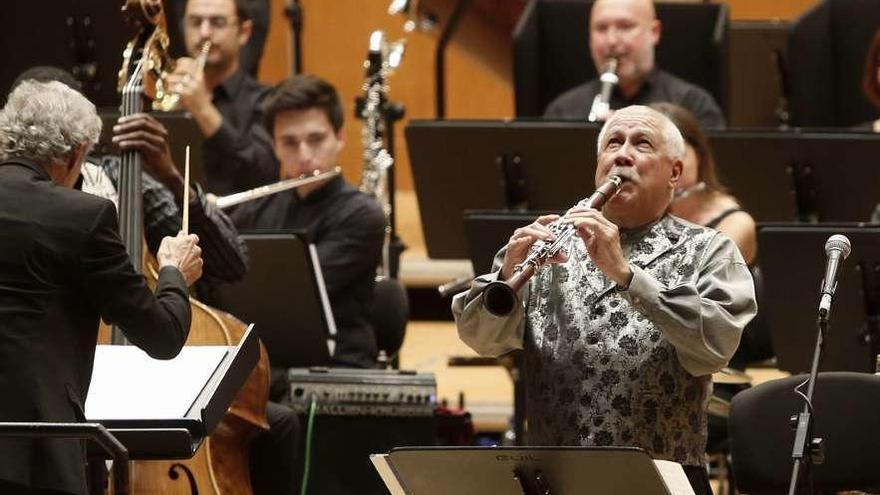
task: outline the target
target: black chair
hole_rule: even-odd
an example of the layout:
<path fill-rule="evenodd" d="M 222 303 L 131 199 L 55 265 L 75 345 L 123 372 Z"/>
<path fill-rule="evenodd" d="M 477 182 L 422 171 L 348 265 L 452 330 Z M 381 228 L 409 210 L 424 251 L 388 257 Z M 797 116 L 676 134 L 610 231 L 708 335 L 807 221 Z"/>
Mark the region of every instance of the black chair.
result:
<path fill-rule="evenodd" d="M 880 447 L 880 414 L 875 410 L 880 402 L 880 376 L 848 372 L 828 372 L 819 374 L 813 400 L 814 435 L 824 440 L 824 463 L 813 467 L 814 486 L 818 492 L 833 492 L 849 490 L 863 490 L 875 492 L 880 488 Z M 794 388 L 805 380 L 808 375 L 798 375 L 787 378 L 764 383 L 739 393 L 732 400 L 729 421 L 729 428 L 733 469 L 738 491 L 753 495 L 787 493 L 792 467 L 791 455 L 794 433 L 789 418 L 801 412 L 804 405 L 803 399 L 794 392 Z"/>
<path fill-rule="evenodd" d="M 789 32 L 788 49 L 788 78 L 790 89 L 791 125 L 804 127 L 852 126 L 876 118 L 878 112 L 864 96 L 861 85 L 865 59 L 870 42 L 880 23 L 880 2 L 865 0 L 823 0 L 792 24 Z"/>
<path fill-rule="evenodd" d="M 405 337 L 406 327 L 409 317 L 409 305 L 407 293 L 405 288 L 398 279 L 390 278 L 384 278 L 377 281 L 373 294 L 373 299 L 369 314 L 369 319 L 373 327 L 379 352 L 384 353 L 384 357 L 380 356 L 380 366 L 397 368 L 398 354 Z"/>
<path fill-rule="evenodd" d="M 596 71 L 590 56 L 589 41 L 589 16 L 592 2 L 585 0 L 531 0 L 521 17 L 514 32 L 514 86 L 517 117 L 533 117 L 542 115 L 546 106 L 560 93 L 596 77 Z M 662 35 L 656 51 L 656 65 L 709 91 L 727 115 L 727 40 L 728 12 L 726 4 L 660 4 L 656 5 L 657 16 L 662 21 Z"/>

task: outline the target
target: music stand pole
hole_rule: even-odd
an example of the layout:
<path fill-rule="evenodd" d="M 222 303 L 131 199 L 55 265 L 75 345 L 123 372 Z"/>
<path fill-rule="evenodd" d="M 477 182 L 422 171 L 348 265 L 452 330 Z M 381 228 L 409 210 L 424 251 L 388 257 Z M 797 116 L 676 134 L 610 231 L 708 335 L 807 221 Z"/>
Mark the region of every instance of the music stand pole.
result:
<path fill-rule="evenodd" d="M 299 0 L 289 0 L 285 10 L 285 14 L 290 22 L 291 32 L 291 50 L 293 59 L 291 66 L 292 75 L 297 75 L 302 73 L 302 38 L 303 10 Z"/>
<path fill-rule="evenodd" d="M 393 249 L 390 264 L 389 271 L 391 278 L 398 279 L 399 261 L 400 255 L 405 248 L 398 236 L 396 226 L 396 184 L 395 171 L 397 167 L 395 139 L 395 124 L 405 116 L 405 108 L 403 104 L 398 102 L 385 102 L 382 108 L 382 115 L 385 122 L 385 132 L 386 150 L 394 160 L 387 173 L 387 196 L 390 208 L 389 216 L 390 232 L 390 237 Z"/>
<path fill-rule="evenodd" d="M 812 435 L 812 407 L 811 403 L 815 388 L 822 349 L 824 345 L 824 335 L 828 328 L 828 315 L 817 318 L 817 340 L 814 351 L 806 396 L 806 401 L 803 411 L 797 415 L 796 431 L 792 453 L 793 465 L 788 495 L 798 495 L 801 484 L 801 480 L 806 479 L 806 494 L 812 494 L 812 475 L 811 466 L 813 462 L 813 455 L 821 453 L 816 451 L 821 448 L 821 439 L 814 439 Z"/>
<path fill-rule="evenodd" d="M 446 76 L 445 53 L 452 36 L 457 28 L 462 14 L 469 6 L 471 0 L 458 0 L 455 5 L 452 12 L 449 17 L 447 22 L 440 34 L 435 51 L 435 106 L 436 118 L 441 120 L 446 118 Z"/>
<path fill-rule="evenodd" d="M 105 450 L 113 458 L 114 486 L 114 495 L 126 495 L 130 494 L 128 469 L 129 455 L 127 448 L 114 437 L 101 423 L 55 423 L 33 422 L 0 422 L 0 437 L 64 438 L 93 440 Z"/>

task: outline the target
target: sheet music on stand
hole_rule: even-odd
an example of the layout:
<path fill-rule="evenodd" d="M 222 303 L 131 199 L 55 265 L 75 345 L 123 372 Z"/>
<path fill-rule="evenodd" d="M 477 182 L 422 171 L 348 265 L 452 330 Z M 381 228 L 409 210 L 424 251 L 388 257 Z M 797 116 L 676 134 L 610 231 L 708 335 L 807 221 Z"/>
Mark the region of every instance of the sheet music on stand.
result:
<path fill-rule="evenodd" d="M 170 360 L 159 360 L 151 358 L 142 350 L 134 346 L 99 345 L 96 349 L 94 375 L 85 407 L 86 417 L 107 420 L 122 420 L 130 418 L 147 419 L 163 419 L 184 417 L 193 405 L 205 384 L 229 351 L 227 346 L 188 346 L 183 348 L 178 356 Z M 176 383 L 170 388 L 169 383 Z"/>
<path fill-rule="evenodd" d="M 653 461 L 643 449 L 628 447 L 403 447 L 394 449 L 388 454 L 373 454 L 371 460 L 392 495 L 436 495 L 453 493 L 461 495 L 480 495 L 488 493 L 499 495 L 590 493 L 630 493 L 644 495 L 695 495 L 693 490 L 680 464 L 668 461 Z"/>
<path fill-rule="evenodd" d="M 235 396 L 256 365 L 260 355 L 259 340 L 251 324 L 238 346 L 185 346 L 176 358 L 165 361 L 153 359 L 134 346 L 101 345 L 97 347 L 91 385 L 85 408 L 85 414 L 89 421 L 101 423 L 128 448 L 130 459 L 180 459 L 192 457 L 199 445 L 216 427 L 225 414 Z"/>

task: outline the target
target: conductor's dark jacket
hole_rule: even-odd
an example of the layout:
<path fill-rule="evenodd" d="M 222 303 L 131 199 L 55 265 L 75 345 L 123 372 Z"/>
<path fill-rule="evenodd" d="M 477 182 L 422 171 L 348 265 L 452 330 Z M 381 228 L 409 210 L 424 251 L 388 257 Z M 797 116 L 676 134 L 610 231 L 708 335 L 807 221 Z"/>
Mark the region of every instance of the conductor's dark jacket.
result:
<path fill-rule="evenodd" d="M 110 201 L 56 185 L 42 166 L 23 160 L 11 160 L 0 164 L 0 421 L 55 422 L 81 422 L 92 371 L 99 319 L 121 327 L 130 341 L 154 357 L 168 359 L 178 354 L 188 334 L 191 316 L 184 279 L 178 269 L 167 267 L 161 270 L 155 295 L 133 268 L 119 236 L 115 206 Z M 74 440 L 0 439 L 0 479 L 39 488 L 80 494 L 85 492 L 83 441 Z"/>

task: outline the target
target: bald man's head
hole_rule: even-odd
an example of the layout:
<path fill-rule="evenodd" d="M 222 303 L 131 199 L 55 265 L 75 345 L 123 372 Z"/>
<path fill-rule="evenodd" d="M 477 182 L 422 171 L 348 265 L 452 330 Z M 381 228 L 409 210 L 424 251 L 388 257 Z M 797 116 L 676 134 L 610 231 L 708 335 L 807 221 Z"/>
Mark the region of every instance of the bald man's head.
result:
<path fill-rule="evenodd" d="M 636 90 L 654 67 L 654 49 L 660 37 L 660 23 L 656 18 L 655 9 L 652 0 L 597 0 L 592 6 L 590 22 L 590 33 L 591 55 L 598 71 L 602 72 L 611 58 L 617 58 L 619 62 L 618 67 L 621 88 L 626 93 Z"/>
<path fill-rule="evenodd" d="M 631 12 L 633 16 L 642 16 L 648 19 L 656 19 L 656 14 L 653 0 L 596 0 L 593 4 L 592 9 L 596 9 L 598 7 L 604 7 L 606 3 L 610 5 L 619 4 L 626 4 L 626 8 Z"/>
<path fill-rule="evenodd" d="M 610 175 L 618 175 L 626 180 L 618 194 L 605 205 L 604 215 L 620 227 L 631 228 L 642 226 L 658 218 L 668 209 L 676 185 L 681 175 L 685 145 L 680 132 L 668 117 L 648 107 L 642 106 L 629 106 L 614 112 L 605 123 L 599 134 L 596 176 L 596 185 L 600 184 Z"/>

